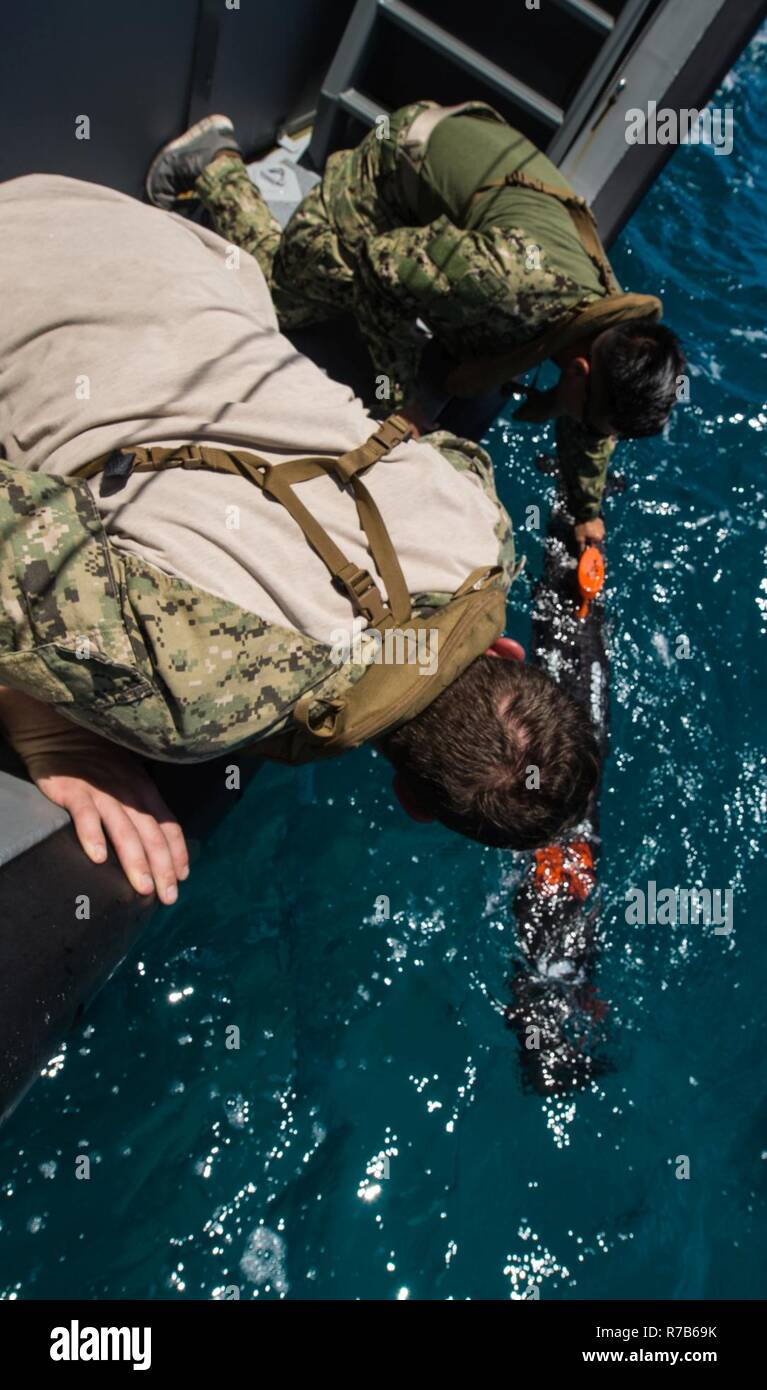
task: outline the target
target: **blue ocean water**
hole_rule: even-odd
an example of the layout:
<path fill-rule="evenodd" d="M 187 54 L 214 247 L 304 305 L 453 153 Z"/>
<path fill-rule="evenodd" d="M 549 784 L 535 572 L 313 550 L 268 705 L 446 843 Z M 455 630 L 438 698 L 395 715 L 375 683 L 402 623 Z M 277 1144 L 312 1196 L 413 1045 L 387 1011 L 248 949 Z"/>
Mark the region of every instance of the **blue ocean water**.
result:
<path fill-rule="evenodd" d="M 520 859 L 463 842 L 438 827 L 412 827 L 395 807 L 383 762 L 368 751 L 309 772 L 267 768 L 199 859 L 177 908 L 161 912 L 141 946 L 103 992 L 0 1138 L 0 1293 L 7 1298 L 207 1298 L 239 1284 L 243 1298 L 502 1299 L 528 1297 L 534 1280 L 543 1299 L 759 1299 L 767 1295 L 763 1250 L 767 1185 L 765 858 L 764 659 L 767 577 L 764 464 L 767 435 L 767 135 L 767 31 L 749 47 L 714 100 L 735 109 L 735 151 L 725 159 L 706 147 L 681 147 L 621 238 L 611 259 L 626 287 L 659 292 L 692 360 L 691 402 L 679 408 L 666 439 L 623 445 L 617 464 L 629 487 L 608 501 L 612 742 L 602 801 L 602 944 L 598 994 L 608 1001 L 608 1071 L 586 1091 L 555 1101 L 522 1090 L 516 1038 L 502 1025 L 515 932 L 510 903 Z M 735 930 L 727 937 L 707 926 L 628 926 L 626 890 L 647 885 L 733 887 Z M 553 492 L 533 460 L 551 442 L 500 420 L 489 435 L 503 497 L 514 517 Z M 508 632 L 528 640 L 530 579 L 513 589 Z M 518 533 L 532 579 L 542 569 L 541 537 Z M 90 1155 L 91 1180 L 75 1180 L 75 1159 Z M 224 1046 L 231 1024 L 241 1031 L 239 1050 Z M 689 659 L 676 658 L 679 636 L 689 639 Z M 689 1159 L 689 1179 L 675 1176 L 681 1155 Z"/>

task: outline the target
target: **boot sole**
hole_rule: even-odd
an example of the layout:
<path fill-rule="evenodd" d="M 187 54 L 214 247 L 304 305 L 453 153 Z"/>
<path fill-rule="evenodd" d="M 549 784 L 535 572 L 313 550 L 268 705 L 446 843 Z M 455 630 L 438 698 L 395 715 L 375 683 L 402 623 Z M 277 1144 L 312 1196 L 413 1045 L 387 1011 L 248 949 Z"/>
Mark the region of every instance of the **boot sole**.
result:
<path fill-rule="evenodd" d="M 150 186 L 156 168 L 167 154 L 182 148 L 191 143 L 200 135 L 212 129 L 231 131 L 233 140 L 235 138 L 233 124 L 229 118 L 221 114 L 215 114 L 201 119 L 189 128 L 181 135 L 166 143 L 157 153 L 149 166 L 144 185 L 147 198 L 151 204 Z"/>

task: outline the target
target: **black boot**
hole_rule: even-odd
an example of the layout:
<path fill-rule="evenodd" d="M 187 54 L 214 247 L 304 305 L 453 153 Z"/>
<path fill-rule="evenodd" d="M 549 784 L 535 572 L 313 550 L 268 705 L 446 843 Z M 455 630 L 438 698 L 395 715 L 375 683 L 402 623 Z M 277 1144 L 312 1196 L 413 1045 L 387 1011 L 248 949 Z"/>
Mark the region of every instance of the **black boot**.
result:
<path fill-rule="evenodd" d="M 146 177 L 145 185 L 148 201 L 159 207 L 171 210 L 183 205 L 194 188 L 197 178 L 218 153 L 229 151 L 236 154 L 241 154 L 235 137 L 233 123 L 227 116 L 218 114 L 204 118 L 189 128 L 185 133 L 164 145 L 152 161 Z"/>

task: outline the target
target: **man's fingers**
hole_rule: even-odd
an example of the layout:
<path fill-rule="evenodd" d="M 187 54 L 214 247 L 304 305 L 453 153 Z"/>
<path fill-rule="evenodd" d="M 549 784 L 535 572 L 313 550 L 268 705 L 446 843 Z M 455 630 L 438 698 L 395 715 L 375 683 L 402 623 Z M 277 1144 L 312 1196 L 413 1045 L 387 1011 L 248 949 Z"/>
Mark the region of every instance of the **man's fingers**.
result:
<path fill-rule="evenodd" d="M 142 846 L 149 862 L 149 867 L 159 896 L 164 903 L 171 904 L 177 900 L 177 876 L 169 843 L 162 828 L 152 814 L 129 805 L 125 807 L 126 814 L 137 832 Z"/>
<path fill-rule="evenodd" d="M 107 856 L 107 849 L 100 815 L 91 797 L 84 794 L 65 807 L 70 813 L 80 843 L 86 854 L 96 863 L 104 862 Z"/>
<path fill-rule="evenodd" d="M 183 880 L 187 878 L 190 872 L 189 855 L 183 831 L 177 821 L 171 817 L 159 819 L 159 823 L 168 844 L 176 877 Z"/>
<path fill-rule="evenodd" d="M 190 868 L 188 850 L 182 828 L 168 807 L 154 783 L 148 780 L 142 788 L 141 807 L 158 822 L 168 844 L 176 876 L 182 880 L 188 877 Z"/>
<path fill-rule="evenodd" d="M 575 540 L 581 552 L 590 544 L 602 546 L 605 536 L 605 527 L 601 518 L 594 521 L 579 523 L 574 527 Z"/>
<path fill-rule="evenodd" d="M 136 891 L 143 894 L 150 894 L 156 885 L 139 831 L 126 811 L 112 796 L 97 794 L 97 807 L 123 870 Z"/>

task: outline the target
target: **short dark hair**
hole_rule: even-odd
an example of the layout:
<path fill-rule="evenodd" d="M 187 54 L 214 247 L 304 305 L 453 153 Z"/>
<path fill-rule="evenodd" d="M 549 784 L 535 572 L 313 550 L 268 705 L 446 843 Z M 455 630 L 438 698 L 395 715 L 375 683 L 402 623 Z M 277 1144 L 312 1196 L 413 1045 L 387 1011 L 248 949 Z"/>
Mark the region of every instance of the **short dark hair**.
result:
<path fill-rule="evenodd" d="M 513 849 L 530 849 L 545 845 L 583 817 L 598 776 L 599 754 L 588 714 L 540 668 L 483 654 L 421 713 L 381 739 L 382 750 L 411 786 L 425 811 L 454 830 L 487 845 Z M 532 768 L 538 769 L 539 787 L 527 787 Z"/>
<path fill-rule="evenodd" d="M 612 330 L 609 346 L 599 357 L 599 374 L 605 398 L 604 413 L 615 431 L 624 437 L 631 438 L 655 435 L 662 431 L 677 398 L 677 378 L 685 372 L 686 359 L 678 337 L 667 327 L 651 319 L 641 319 L 620 324 Z"/>

